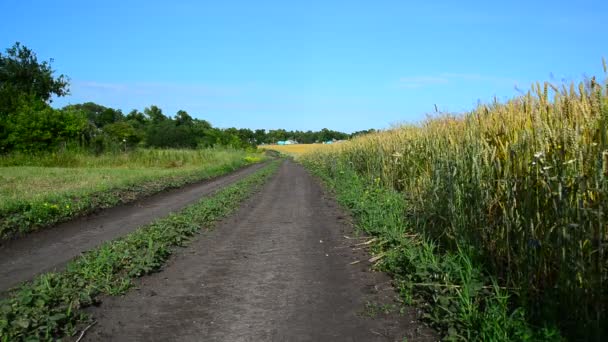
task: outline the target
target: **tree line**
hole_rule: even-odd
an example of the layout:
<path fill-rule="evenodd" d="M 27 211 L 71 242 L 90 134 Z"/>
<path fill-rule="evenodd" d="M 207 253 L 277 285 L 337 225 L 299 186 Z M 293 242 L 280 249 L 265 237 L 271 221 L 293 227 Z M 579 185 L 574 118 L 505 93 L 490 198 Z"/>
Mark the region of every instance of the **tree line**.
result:
<path fill-rule="evenodd" d="M 77 144 L 98 153 L 111 149 L 124 149 L 138 146 L 160 148 L 194 148 L 220 146 L 244 148 L 287 140 L 294 140 L 300 143 L 312 143 L 347 139 L 355 135 L 367 133 L 374 130 L 358 132 L 351 134 L 330 130 L 325 128 L 319 131 L 297 131 L 236 128 L 214 128 L 208 121 L 194 118 L 184 110 L 180 110 L 172 116 L 166 115 L 159 106 L 152 105 L 141 111 L 133 110 L 126 114 L 120 110 L 90 102 L 65 106 L 60 109 L 51 108 L 50 103 L 53 96 L 60 97 L 69 95 L 69 78 L 64 75 L 54 76 L 55 72 L 51 67 L 52 60 L 39 62 L 35 53 L 18 42 L 12 47 L 0 54 L 0 154 L 15 151 L 28 152 L 53 150 L 69 144 Z"/>

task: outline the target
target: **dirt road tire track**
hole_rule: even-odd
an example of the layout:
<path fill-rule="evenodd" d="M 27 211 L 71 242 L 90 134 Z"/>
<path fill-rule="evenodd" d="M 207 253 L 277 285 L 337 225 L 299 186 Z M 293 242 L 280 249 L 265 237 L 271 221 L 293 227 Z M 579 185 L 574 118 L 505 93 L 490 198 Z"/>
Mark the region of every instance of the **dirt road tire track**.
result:
<path fill-rule="evenodd" d="M 176 253 L 161 272 L 139 279 L 136 289 L 124 296 L 103 298 L 102 305 L 87 310 L 98 323 L 87 332 L 86 340 L 97 341 L 401 341 L 404 336 L 410 341 L 429 341 L 437 339 L 433 331 L 416 321 L 413 309 L 401 314 L 397 312 L 372 318 L 366 310 L 366 302 L 374 305 L 391 304 L 395 294 L 388 277 L 380 273 L 370 272 L 368 263 L 349 264 L 355 260 L 364 260 L 369 256 L 363 251 L 354 251 L 344 235 L 353 236 L 352 227 L 334 201 L 324 193 L 319 184 L 299 165 L 286 160 L 281 166 L 277 174 L 233 216 L 220 222 L 215 229 L 198 237 L 186 248 Z"/>
<path fill-rule="evenodd" d="M 0 247 L 0 293 L 20 283 L 31 279 L 38 274 L 61 269 L 73 258 L 107 241 L 123 236 L 141 226 L 147 224 L 172 212 L 176 212 L 208 195 L 253 173 L 263 167 L 266 163 L 252 165 L 223 176 L 189 185 L 184 187 L 163 192 L 135 202 L 103 210 L 91 215 L 83 217 L 32 233 L 15 240 L 2 241 Z"/>

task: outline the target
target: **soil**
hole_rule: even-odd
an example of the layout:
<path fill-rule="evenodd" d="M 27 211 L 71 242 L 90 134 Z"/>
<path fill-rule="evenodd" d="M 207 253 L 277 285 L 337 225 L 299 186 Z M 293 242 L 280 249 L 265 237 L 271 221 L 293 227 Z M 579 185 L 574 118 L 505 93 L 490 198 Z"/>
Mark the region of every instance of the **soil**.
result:
<path fill-rule="evenodd" d="M 416 309 L 399 306 L 389 277 L 382 273 L 372 271 L 368 254 L 361 245 L 352 247 L 366 238 L 355 236 L 350 219 L 314 179 L 301 166 L 286 160 L 275 176 L 256 194 L 244 203 L 236 214 L 220 222 L 215 229 L 198 235 L 186 248 L 179 249 L 160 272 L 138 279 L 137 288 L 120 297 L 104 297 L 100 306 L 86 309 L 96 323 L 86 332 L 84 340 L 95 341 L 404 341 L 438 341 L 436 333 L 416 320 Z"/>
<path fill-rule="evenodd" d="M 31 233 L 17 239 L 0 242 L 0 294 L 20 283 L 31 279 L 38 274 L 62 269 L 68 262 L 82 253 L 91 249 L 107 241 L 117 238 L 170 213 L 175 212 L 224 187 L 254 172 L 266 164 L 256 164 L 241 169 L 227 175 L 196 183 L 180 188 L 159 193 L 142 200 L 108 209 L 102 210 L 94 214 Z"/>

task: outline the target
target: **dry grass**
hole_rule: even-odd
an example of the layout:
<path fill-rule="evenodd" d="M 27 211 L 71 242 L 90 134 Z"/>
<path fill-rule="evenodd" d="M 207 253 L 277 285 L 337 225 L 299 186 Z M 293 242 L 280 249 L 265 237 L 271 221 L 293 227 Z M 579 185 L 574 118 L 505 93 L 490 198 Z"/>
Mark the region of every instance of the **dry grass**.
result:
<path fill-rule="evenodd" d="M 228 160 L 258 156 L 254 153 L 248 153 L 243 150 L 213 148 L 211 149 L 137 149 L 123 153 L 123 152 L 94 155 L 85 151 L 75 150 L 70 150 L 54 153 L 44 153 L 37 155 L 18 153 L 0 156 L 0 166 L 32 166 L 78 168 L 130 168 L 139 169 L 148 168 L 163 169 L 167 168 L 184 169 L 196 169 Z"/>
<path fill-rule="evenodd" d="M 272 150 L 276 151 L 296 157 L 297 157 L 305 153 L 316 151 L 332 145 L 328 145 L 317 143 L 315 144 L 305 144 L 283 145 L 261 145 L 257 148 L 268 150 Z"/>

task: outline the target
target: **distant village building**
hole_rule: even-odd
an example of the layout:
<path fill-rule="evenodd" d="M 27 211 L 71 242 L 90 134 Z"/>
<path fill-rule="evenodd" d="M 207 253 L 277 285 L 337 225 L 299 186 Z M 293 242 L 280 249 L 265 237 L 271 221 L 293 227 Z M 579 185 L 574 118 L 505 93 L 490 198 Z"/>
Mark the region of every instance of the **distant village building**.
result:
<path fill-rule="evenodd" d="M 298 144 L 298 142 L 294 140 L 287 140 L 283 141 L 278 141 L 277 144 L 280 145 L 287 145 Z"/>

